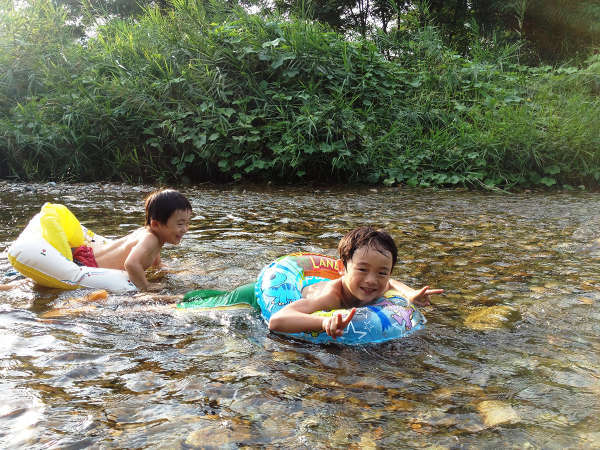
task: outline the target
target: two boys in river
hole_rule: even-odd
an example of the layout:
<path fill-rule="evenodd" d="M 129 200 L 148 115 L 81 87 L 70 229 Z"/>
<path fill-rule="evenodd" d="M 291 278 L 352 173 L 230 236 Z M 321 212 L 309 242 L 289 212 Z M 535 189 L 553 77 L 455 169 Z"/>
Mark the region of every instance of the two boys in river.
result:
<path fill-rule="evenodd" d="M 339 241 L 338 250 L 341 264 L 340 277 L 332 280 L 325 280 L 306 287 L 301 292 L 302 298 L 287 305 L 270 317 L 269 330 L 283 332 L 324 331 L 333 338 L 339 337 L 352 319 L 358 307 L 367 305 L 382 297 L 385 292 L 391 289 L 398 291 L 410 302 L 418 306 L 430 305 L 430 296 L 442 293 L 443 289 L 432 289 L 428 286 L 415 290 L 390 277 L 397 260 L 398 252 L 393 239 L 387 232 L 364 226 L 350 231 Z M 99 267 L 126 270 L 130 279 L 140 291 L 158 290 L 161 286 L 155 283 L 149 283 L 144 271 L 151 266 L 161 267 L 160 251 L 165 243 L 177 245 L 188 231 L 192 215 L 192 207 L 187 198 L 177 191 L 170 189 L 163 189 L 150 194 L 145 201 L 145 226 L 121 238 L 102 246 L 91 246 L 93 262 Z M 312 312 L 331 309 L 352 308 L 345 317 L 340 313 L 327 317 L 314 316 Z M 162 296 L 162 301 L 175 300 L 173 296 Z"/>

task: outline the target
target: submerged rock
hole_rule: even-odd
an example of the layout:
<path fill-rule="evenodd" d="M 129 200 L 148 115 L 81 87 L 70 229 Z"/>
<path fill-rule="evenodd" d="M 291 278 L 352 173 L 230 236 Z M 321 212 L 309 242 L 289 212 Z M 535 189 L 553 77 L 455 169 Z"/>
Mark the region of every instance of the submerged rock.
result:
<path fill-rule="evenodd" d="M 580 241 L 589 241 L 596 238 L 600 235 L 600 216 L 596 216 L 587 220 L 579 225 L 572 234 L 572 239 Z"/>
<path fill-rule="evenodd" d="M 226 419 L 216 416 L 205 416 L 203 420 L 199 424 L 199 429 L 188 434 L 185 440 L 185 445 L 198 448 L 219 448 L 228 447 L 233 448 L 245 443 L 251 443 L 253 440 L 253 435 L 249 421 L 237 418 Z"/>
<path fill-rule="evenodd" d="M 464 324 L 469 328 L 475 330 L 487 330 L 503 328 L 518 319 L 519 313 L 513 307 L 502 305 L 498 305 L 494 306 L 480 308 L 468 315 L 465 319 Z"/>
<path fill-rule="evenodd" d="M 495 400 L 487 400 L 480 402 L 477 406 L 477 408 L 482 417 L 484 424 L 488 427 L 504 424 L 511 424 L 520 422 L 521 418 L 513 408 L 507 403 Z"/>
<path fill-rule="evenodd" d="M 600 238 L 593 240 L 590 245 L 588 245 L 584 248 L 584 252 L 585 252 L 593 256 L 600 256 Z"/>

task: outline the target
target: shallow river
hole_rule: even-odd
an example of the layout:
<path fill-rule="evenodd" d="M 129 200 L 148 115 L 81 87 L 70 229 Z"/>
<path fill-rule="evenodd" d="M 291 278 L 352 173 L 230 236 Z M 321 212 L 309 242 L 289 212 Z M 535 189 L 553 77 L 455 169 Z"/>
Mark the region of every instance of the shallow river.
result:
<path fill-rule="evenodd" d="M 389 229 L 400 249 L 394 277 L 416 288 L 427 284 L 447 290 L 423 311 L 429 321 L 424 330 L 396 342 L 360 347 L 318 346 L 271 335 L 256 313 L 247 309 L 207 312 L 183 310 L 112 294 L 105 300 L 85 302 L 79 298 L 90 291 L 59 291 L 28 285 L 0 294 L 0 448 L 228 448 L 251 447 L 316 448 L 600 448 L 600 242 L 600 195 L 589 193 L 528 193 L 516 194 L 397 189 L 332 189 L 207 186 L 181 189 L 191 200 L 195 215 L 191 229 L 179 246 L 164 247 L 163 260 L 170 268 L 151 277 L 165 284 L 164 293 L 179 294 L 195 288 L 231 288 L 254 280 L 261 267 L 280 255 L 304 249 L 334 255 L 342 233 L 364 223 Z M 152 187 L 112 185 L 13 184 L 0 182 L 0 284 L 18 279 L 6 256 L 6 248 L 45 201 L 65 203 L 91 230 L 108 237 L 118 237 L 143 224 L 143 199 Z"/>

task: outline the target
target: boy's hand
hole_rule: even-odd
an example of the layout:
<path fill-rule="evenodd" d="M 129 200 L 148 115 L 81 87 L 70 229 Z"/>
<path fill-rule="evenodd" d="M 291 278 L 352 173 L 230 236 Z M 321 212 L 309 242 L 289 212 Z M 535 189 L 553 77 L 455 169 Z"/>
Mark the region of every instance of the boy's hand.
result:
<path fill-rule="evenodd" d="M 334 339 L 343 334 L 343 331 L 352 319 L 357 309 L 353 307 L 349 314 L 344 318 L 343 318 L 341 313 L 337 313 L 329 317 L 324 318 L 322 324 L 322 329 L 330 336 Z"/>
<path fill-rule="evenodd" d="M 426 286 L 415 292 L 408 298 L 409 302 L 417 306 L 427 306 L 431 305 L 430 296 L 436 294 L 440 294 L 445 291 L 442 289 L 429 289 L 429 286 Z"/>

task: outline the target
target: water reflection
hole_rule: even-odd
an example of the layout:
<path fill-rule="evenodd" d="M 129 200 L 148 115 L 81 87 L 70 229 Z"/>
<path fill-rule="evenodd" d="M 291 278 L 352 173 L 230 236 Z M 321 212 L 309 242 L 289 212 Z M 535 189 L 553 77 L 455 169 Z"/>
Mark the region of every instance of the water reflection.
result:
<path fill-rule="evenodd" d="M 333 254 L 342 233 L 365 222 L 389 229 L 401 250 L 394 276 L 416 287 L 426 282 L 446 289 L 446 294 L 425 310 L 429 321 L 426 330 L 401 341 L 361 348 L 320 347 L 272 336 L 251 310 L 203 312 L 175 310 L 168 305 L 136 303 L 135 299 L 112 295 L 104 302 L 81 302 L 85 291 L 61 292 L 32 286 L 0 293 L 0 446 L 5 447 L 212 447 L 275 446 L 299 448 L 376 447 L 596 448 L 600 446 L 600 244 L 600 197 L 589 193 L 558 193 L 488 194 L 453 191 L 223 187 L 184 188 L 195 210 L 191 230 L 180 246 L 165 248 L 164 256 L 173 270 L 158 275 L 172 294 L 198 287 L 225 288 L 252 281 L 263 265 L 278 256 L 301 249 Z M 44 201 L 63 202 L 91 229 L 110 238 L 122 235 L 143 222 L 142 200 L 151 186 L 91 185 L 29 185 L 0 183 L 0 284 L 18 278 L 6 260 L 5 249 Z M 47 313 L 66 307 L 80 311 L 51 317 Z"/>

